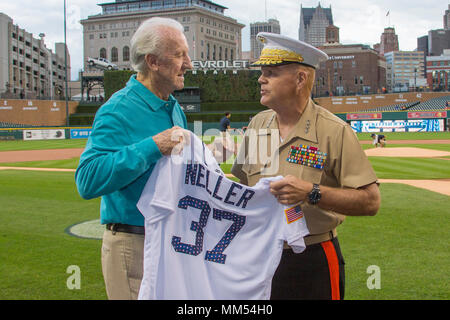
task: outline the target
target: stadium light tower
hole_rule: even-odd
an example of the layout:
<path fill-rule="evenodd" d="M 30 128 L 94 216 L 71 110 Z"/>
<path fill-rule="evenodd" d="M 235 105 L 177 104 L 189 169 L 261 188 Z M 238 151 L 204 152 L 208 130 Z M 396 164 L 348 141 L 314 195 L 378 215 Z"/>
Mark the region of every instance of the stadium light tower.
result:
<path fill-rule="evenodd" d="M 69 117 L 68 98 L 68 88 L 67 61 L 67 46 L 66 27 L 66 0 L 64 0 L 64 39 L 65 67 L 65 97 L 66 117 L 66 126 L 69 127 Z"/>

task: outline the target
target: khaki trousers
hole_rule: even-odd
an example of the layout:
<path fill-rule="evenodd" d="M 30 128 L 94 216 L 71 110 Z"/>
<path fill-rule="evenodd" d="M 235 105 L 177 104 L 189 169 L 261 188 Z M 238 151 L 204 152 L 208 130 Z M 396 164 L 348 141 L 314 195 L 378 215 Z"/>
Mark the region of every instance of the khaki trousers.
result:
<path fill-rule="evenodd" d="M 102 268 L 108 299 L 113 300 L 137 300 L 138 295 L 143 274 L 144 235 L 119 232 L 113 232 L 106 229 L 103 235 L 102 254 Z"/>

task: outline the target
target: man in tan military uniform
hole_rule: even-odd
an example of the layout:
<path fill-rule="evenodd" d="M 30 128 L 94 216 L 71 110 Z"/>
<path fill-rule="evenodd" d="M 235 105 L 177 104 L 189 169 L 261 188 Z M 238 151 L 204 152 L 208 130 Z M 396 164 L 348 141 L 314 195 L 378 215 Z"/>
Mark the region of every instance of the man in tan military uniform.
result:
<path fill-rule="evenodd" d="M 302 254 L 294 254 L 287 244 L 272 283 L 272 299 L 344 299 L 344 263 L 337 238 L 336 227 L 343 222 L 346 215 L 360 216 L 377 214 L 380 203 L 380 195 L 375 174 L 353 131 L 349 125 L 312 101 L 310 97 L 315 75 L 315 68 L 328 57 L 325 53 L 305 43 L 279 35 L 261 32 L 258 37 L 265 45 L 260 58 L 255 64 L 260 65 L 262 73 L 259 82 L 261 86 L 261 103 L 270 109 L 255 116 L 250 123 L 231 172 L 244 184 L 254 186 L 260 178 L 280 175 L 285 178 L 271 184 L 271 192 L 282 204 L 293 205 L 300 203 L 310 234 L 305 239 L 307 248 Z"/>

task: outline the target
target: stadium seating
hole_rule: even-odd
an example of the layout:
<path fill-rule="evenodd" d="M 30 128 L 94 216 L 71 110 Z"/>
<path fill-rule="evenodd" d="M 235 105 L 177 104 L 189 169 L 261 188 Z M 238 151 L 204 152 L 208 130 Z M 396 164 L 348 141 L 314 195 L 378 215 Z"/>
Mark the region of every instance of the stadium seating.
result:
<path fill-rule="evenodd" d="M 421 101 L 416 101 L 412 102 L 403 104 L 398 104 L 386 106 L 379 107 L 362 111 L 360 112 L 382 112 L 397 111 L 401 111 L 410 110 L 410 108 L 411 108 L 421 103 L 419 102 Z"/>
<path fill-rule="evenodd" d="M 446 102 L 450 100 L 450 96 L 444 96 L 442 97 L 434 98 L 427 101 L 414 106 L 414 107 L 410 108 L 410 111 L 419 111 L 440 110 L 445 110 L 446 108 Z"/>
<path fill-rule="evenodd" d="M 446 110 L 446 103 L 448 100 L 450 104 L 450 96 L 444 96 L 440 97 L 434 98 L 428 100 L 424 102 L 417 101 L 401 104 L 396 104 L 363 110 L 359 112 L 380 112 L 401 111 L 425 111 L 434 110 L 438 111 L 442 110 Z"/>
<path fill-rule="evenodd" d="M 0 122 L 0 128 L 17 128 L 34 127 L 32 126 L 19 124 L 6 122 Z"/>

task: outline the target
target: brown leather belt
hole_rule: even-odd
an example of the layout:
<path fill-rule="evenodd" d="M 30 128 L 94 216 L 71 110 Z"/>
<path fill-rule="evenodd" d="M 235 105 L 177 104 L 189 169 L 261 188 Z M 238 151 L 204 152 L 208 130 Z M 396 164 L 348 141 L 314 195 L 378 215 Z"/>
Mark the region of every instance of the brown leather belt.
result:
<path fill-rule="evenodd" d="M 336 237 L 337 233 L 336 229 L 334 229 L 330 231 L 325 233 L 313 235 L 311 235 L 304 237 L 305 245 L 307 246 L 319 243 L 330 240 Z M 284 242 L 284 249 L 288 249 L 292 248 L 286 243 L 288 242 Z"/>
<path fill-rule="evenodd" d="M 135 234 L 144 235 L 145 233 L 145 228 L 142 226 L 136 226 L 124 224 L 120 224 L 112 223 L 106 225 L 106 229 L 112 231 L 113 233 L 117 232 L 121 232 Z"/>

